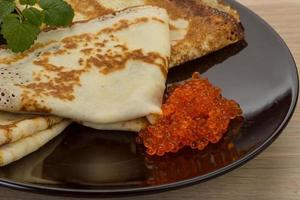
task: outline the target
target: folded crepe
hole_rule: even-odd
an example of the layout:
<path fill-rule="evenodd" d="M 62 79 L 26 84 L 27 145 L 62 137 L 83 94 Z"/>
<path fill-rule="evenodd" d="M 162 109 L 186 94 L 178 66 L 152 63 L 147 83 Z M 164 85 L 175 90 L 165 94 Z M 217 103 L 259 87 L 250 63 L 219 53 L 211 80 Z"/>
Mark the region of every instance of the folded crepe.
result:
<path fill-rule="evenodd" d="M 31 183 L 40 184 L 59 184 L 59 181 L 55 181 L 49 180 L 45 176 L 43 168 L 44 166 L 44 161 L 63 141 L 65 137 L 65 134 L 61 134 L 45 145 L 34 153 L 27 156 L 7 166 L 0 168 L 0 177 L 3 178 L 9 179 L 14 181 Z"/>
<path fill-rule="evenodd" d="M 0 91 L 1 97 L 0 110 L 19 113 L 38 113 L 49 114 L 84 122 L 94 123 L 99 126 L 133 120 L 153 114 L 161 114 L 161 104 L 164 91 L 170 51 L 168 16 L 165 10 L 157 7 L 149 6 L 142 6 L 124 10 L 113 15 L 108 15 L 101 18 L 74 24 L 71 28 L 51 30 L 40 34 L 34 46 L 22 54 L 15 54 L 7 49 L 0 49 Z M 19 77 L 11 80 L 10 75 Z"/>
<path fill-rule="evenodd" d="M 240 21 L 239 13 L 233 8 L 222 0 L 115 0 L 111 1 L 107 0 L 64 0 L 72 6 L 75 12 L 75 16 L 74 21 L 81 21 L 96 18 L 105 15 L 130 7 L 142 5 L 152 5 L 164 8 L 167 10 L 170 18 L 170 35 L 172 49 L 169 68 L 177 66 L 191 60 L 201 57 L 244 39 L 244 31 Z M 24 9 L 26 6 L 18 5 L 19 9 Z"/>
<path fill-rule="evenodd" d="M 170 67 L 174 67 L 186 62 L 203 56 L 223 48 L 224 47 L 237 42 L 244 38 L 244 31 L 241 25 L 238 12 L 222 1 L 218 0 L 129 0 L 115 0 L 111 1 L 107 0 L 66 0 L 73 8 L 75 12 L 75 21 L 78 21 L 90 19 L 105 15 L 123 9 L 134 6 L 143 5 L 152 5 L 164 8 L 167 10 L 170 18 L 170 36 L 172 48 L 171 54 Z"/>
<path fill-rule="evenodd" d="M 75 17 L 74 21 L 81 21 L 95 18 L 112 13 L 118 10 L 124 9 L 128 7 L 140 5 L 154 5 L 166 8 L 170 16 L 170 25 L 172 53 L 170 67 L 176 66 L 190 60 L 200 57 L 243 39 L 244 33 L 240 21 L 238 12 L 222 1 L 212 0 L 189 0 L 185 1 L 177 0 L 173 1 L 163 0 L 134 0 L 130 1 L 124 0 L 116 0 L 112 1 L 100 0 L 67 0 L 72 6 L 75 12 Z M 85 125 L 96 129 L 107 130 L 127 130 L 137 132 L 148 124 L 147 118 L 139 118 L 132 120 L 118 123 L 102 123 L 80 122 Z M 21 10 L 22 5 L 18 5 Z"/>
<path fill-rule="evenodd" d="M 82 125 L 95 129 L 102 130 L 112 130 L 125 131 L 138 132 L 142 129 L 146 127 L 150 123 L 148 119 L 148 118 L 152 118 L 149 115 L 147 119 L 147 117 L 139 118 L 133 120 L 121 122 L 113 123 L 101 124 L 86 122 L 81 122 Z"/>
<path fill-rule="evenodd" d="M 75 12 L 75 16 L 74 21 L 81 21 L 96 18 L 120 10 L 130 7 L 142 5 L 152 5 L 161 7 L 167 10 L 170 18 L 169 20 L 171 47 L 171 57 L 169 67 L 177 66 L 186 62 L 206 55 L 234 43 L 238 42 L 244 38 L 244 31 L 241 25 L 238 12 L 230 6 L 222 1 L 218 0 L 188 0 L 184 1 L 180 0 L 130 0 L 116 0 L 112 1 L 102 0 L 66 0 L 73 8 Z M 114 124 L 108 124 L 82 123 L 86 126 L 102 130 L 128 130 L 137 132 L 148 124 L 147 119 L 137 119 L 132 121 Z"/>
<path fill-rule="evenodd" d="M 26 114 L 16 114 L 5 112 L 0 112 L 0 166 L 4 166 L 21 158 L 36 150 L 42 146 L 49 141 L 58 134 L 66 127 L 68 123 L 60 117 L 50 116 L 24 115 Z"/>
<path fill-rule="evenodd" d="M 48 129 L 48 128 L 61 122 L 63 119 L 58 117 L 52 116 L 42 116 L 32 115 L 16 114 L 4 112 L 0 112 L 0 146 L 14 142 L 29 136 L 31 136 L 38 132 Z"/>
<path fill-rule="evenodd" d="M 21 139 L 14 142 L 9 143 L 0 147 L 0 166 L 4 166 L 22 158 L 23 157 L 35 151 L 40 148 L 52 139 L 63 131 L 70 123 L 68 120 L 64 120 L 48 128 L 31 135 L 32 136 L 25 137 Z"/>

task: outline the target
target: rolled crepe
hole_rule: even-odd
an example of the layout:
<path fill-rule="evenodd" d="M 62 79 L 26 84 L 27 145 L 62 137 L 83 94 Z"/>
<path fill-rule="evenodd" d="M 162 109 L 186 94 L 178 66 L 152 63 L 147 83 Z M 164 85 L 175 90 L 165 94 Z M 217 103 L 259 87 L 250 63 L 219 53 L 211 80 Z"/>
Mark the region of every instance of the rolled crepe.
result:
<path fill-rule="evenodd" d="M 21 139 L 17 141 L 0 147 L 0 166 L 3 166 L 11 163 L 22 158 L 23 157 L 35 151 L 41 147 L 52 139 L 64 130 L 70 123 L 70 121 L 66 120 L 65 120 L 48 129 L 44 130 L 25 138 Z"/>
<path fill-rule="evenodd" d="M 134 0 L 115 0 L 111 1 L 105 0 L 91 0 L 87 1 L 79 0 L 66 0 L 72 6 L 75 11 L 75 21 L 85 20 L 105 15 L 113 12 L 119 10 L 134 6 L 143 5 L 152 5 L 161 7 L 166 9 L 170 17 L 170 36 L 172 48 L 170 67 L 174 67 L 191 60 L 201 57 L 243 39 L 244 37 L 244 32 L 242 26 L 241 26 L 238 12 L 223 1 L 217 0 Z"/>
<path fill-rule="evenodd" d="M 45 113 L 80 121 L 101 124 L 109 124 L 132 120 L 152 114 L 160 114 L 162 99 L 164 91 L 170 53 L 170 46 L 168 16 L 165 10 L 157 7 L 143 6 L 124 10 L 115 14 L 85 22 L 74 24 L 71 28 L 53 30 L 41 33 L 34 46 L 23 54 L 15 54 L 7 49 L 0 49 L 0 92 L 2 96 L 0 103 L 0 110 L 25 113 Z M 18 75 L 16 79 L 10 80 L 10 74 Z"/>

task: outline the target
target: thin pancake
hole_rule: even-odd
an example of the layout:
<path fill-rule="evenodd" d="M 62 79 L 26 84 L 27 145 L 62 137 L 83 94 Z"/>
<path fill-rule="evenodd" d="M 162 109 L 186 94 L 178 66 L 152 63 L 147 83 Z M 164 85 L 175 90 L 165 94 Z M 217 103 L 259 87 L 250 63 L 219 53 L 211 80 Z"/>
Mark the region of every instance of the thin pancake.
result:
<path fill-rule="evenodd" d="M 6 49 L 0 50 L 0 93 L 3 94 L 0 103 L 0 110 L 12 112 L 37 113 L 45 113 L 81 121 L 103 124 L 120 122 L 161 113 L 161 104 L 164 91 L 170 53 L 168 16 L 165 10 L 157 7 L 149 6 L 142 6 L 125 10 L 118 13 L 89 21 L 75 24 L 71 28 L 53 30 L 41 33 L 34 46 L 23 54 L 15 54 Z M 10 74 L 18 74 L 18 79 L 10 80 Z"/>
<path fill-rule="evenodd" d="M 176 0 L 171 1 L 165 0 L 133 0 L 129 1 L 125 0 L 116 0 L 112 1 L 100 0 L 66 0 L 71 4 L 75 11 L 75 21 L 85 20 L 101 16 L 132 6 L 148 4 L 157 5 L 167 9 L 171 18 L 170 22 L 172 50 L 171 62 L 170 67 L 172 67 L 193 59 L 203 56 L 209 53 L 220 49 L 228 45 L 236 42 L 240 40 L 245 36 L 241 26 L 238 12 L 222 1 L 218 0 L 186 0 L 188 1 Z M 97 124 L 85 123 L 85 125 L 100 129 L 107 129 L 126 130 L 126 128 L 137 131 L 142 127 L 139 118 L 135 122 L 133 121 L 114 124 Z"/>
<path fill-rule="evenodd" d="M 229 45 L 244 39 L 244 32 L 240 22 L 238 12 L 222 1 L 214 0 L 146 0 L 116 0 L 112 1 L 102 0 L 66 0 L 71 4 L 75 11 L 75 21 L 79 21 L 98 17 L 119 10 L 133 6 L 142 5 L 155 5 L 166 9 L 170 17 L 171 40 L 172 48 L 170 67 L 173 67 L 194 59 L 201 57 Z"/>
<path fill-rule="evenodd" d="M 40 116 L 32 115 L 16 114 L 4 112 L 0 112 L 0 146 L 6 144 L 14 142 L 26 137 L 30 136 L 36 133 L 44 130 L 47 129 L 52 126 L 61 122 L 62 120 L 61 118 L 53 116 Z"/>
<path fill-rule="evenodd" d="M 81 124 L 88 127 L 100 130 L 110 130 L 127 131 L 138 132 L 142 129 L 146 127 L 149 123 L 149 121 L 145 118 L 139 118 L 137 119 L 124 122 L 113 123 L 107 124 L 97 124 L 93 123 L 83 122 Z"/>
<path fill-rule="evenodd" d="M 33 183 L 46 184 L 59 184 L 59 182 L 51 180 L 48 180 L 44 175 L 44 161 L 57 147 L 63 140 L 65 138 L 65 134 L 61 134 L 63 135 L 58 136 L 53 140 L 48 143 L 40 149 L 33 153 L 5 167 L 1 167 L 0 170 L 0 176 L 4 178 L 13 180 Z"/>
<path fill-rule="evenodd" d="M 31 136 L 24 138 L 13 143 L 8 144 L 0 147 L 0 166 L 3 166 L 20 159 L 25 156 L 35 151 L 41 147 L 52 139 L 64 130 L 70 123 L 70 122 L 66 120 L 52 127 L 43 131 L 37 133 Z"/>

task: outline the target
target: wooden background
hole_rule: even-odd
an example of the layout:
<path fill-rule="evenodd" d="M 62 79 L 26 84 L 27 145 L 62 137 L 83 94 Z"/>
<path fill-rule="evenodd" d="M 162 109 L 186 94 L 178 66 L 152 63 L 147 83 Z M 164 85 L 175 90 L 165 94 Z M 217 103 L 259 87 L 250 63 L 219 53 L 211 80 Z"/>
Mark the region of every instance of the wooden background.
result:
<path fill-rule="evenodd" d="M 244 166 L 226 175 L 202 184 L 174 191 L 147 196 L 142 196 L 123 199 L 128 200 L 130 199 L 135 200 L 166 199 L 174 200 L 189 199 L 196 200 L 200 199 L 211 200 L 216 199 L 229 200 L 233 199 L 238 200 L 242 199 L 265 200 L 273 199 L 296 200 L 300 200 L 300 105 L 299 105 L 292 120 L 280 138 L 266 151 L 255 159 Z M 300 0 L 237 0 L 250 8 L 262 17 L 276 29 L 288 44 L 300 68 Z M 61 200 L 65 198 L 53 197 L 16 191 L 4 188 L 0 188 L 0 200 L 19 200 L 23 199 L 32 200 Z"/>

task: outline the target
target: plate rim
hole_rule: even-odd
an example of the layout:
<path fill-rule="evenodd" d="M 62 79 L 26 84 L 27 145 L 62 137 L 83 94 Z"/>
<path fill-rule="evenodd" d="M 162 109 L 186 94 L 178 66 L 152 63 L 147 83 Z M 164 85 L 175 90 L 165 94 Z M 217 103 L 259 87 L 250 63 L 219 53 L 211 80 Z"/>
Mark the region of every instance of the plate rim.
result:
<path fill-rule="evenodd" d="M 298 100 L 299 96 L 299 77 L 297 65 L 292 53 L 285 41 L 275 29 L 261 17 L 249 8 L 240 3 L 235 0 L 227 0 L 230 4 L 234 4 L 233 6 L 239 7 L 245 10 L 253 17 L 259 20 L 278 40 L 282 45 L 289 57 L 292 63 L 295 77 L 294 78 L 293 83 L 295 87 L 294 95 L 292 95 L 291 104 L 287 113 L 284 119 L 277 128 L 268 139 L 263 142 L 259 147 L 248 153 L 244 155 L 241 159 L 237 160 L 232 163 L 217 170 L 209 173 L 192 178 L 179 181 L 172 183 L 165 184 L 153 186 L 149 186 L 133 188 L 115 189 L 80 189 L 60 188 L 50 187 L 26 183 L 20 183 L 15 181 L 11 181 L 7 179 L 0 178 L 0 186 L 7 187 L 13 189 L 30 192 L 36 193 L 49 194 L 57 196 L 69 196 L 88 195 L 113 196 L 115 197 L 120 196 L 137 195 L 149 193 L 160 192 L 176 189 L 193 185 L 198 183 L 205 182 L 214 178 L 221 176 L 234 170 L 245 164 L 257 156 L 265 150 L 279 137 L 290 121 L 297 107 Z"/>

